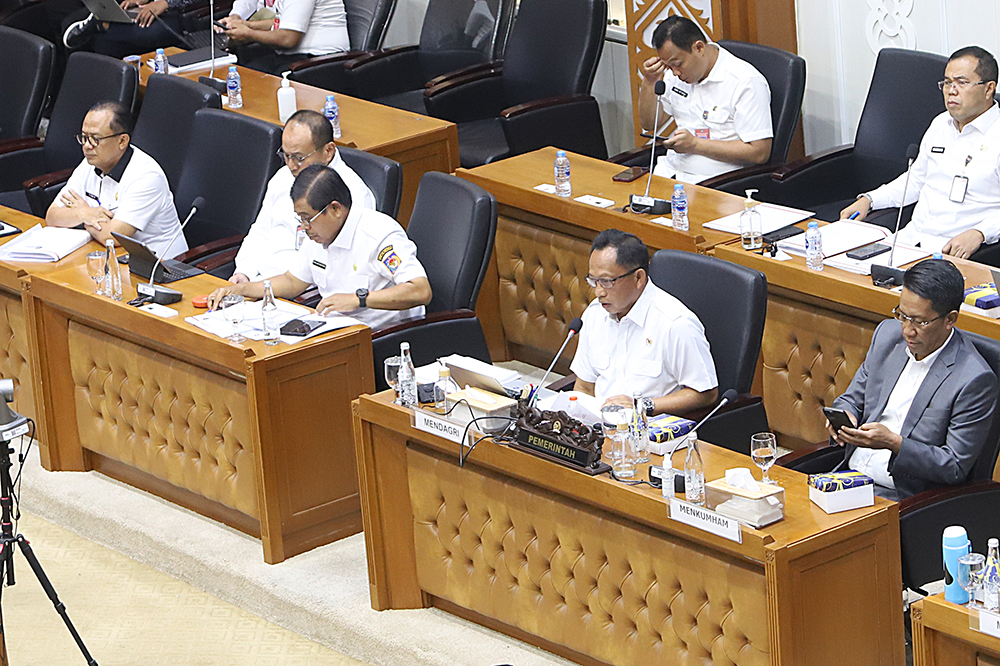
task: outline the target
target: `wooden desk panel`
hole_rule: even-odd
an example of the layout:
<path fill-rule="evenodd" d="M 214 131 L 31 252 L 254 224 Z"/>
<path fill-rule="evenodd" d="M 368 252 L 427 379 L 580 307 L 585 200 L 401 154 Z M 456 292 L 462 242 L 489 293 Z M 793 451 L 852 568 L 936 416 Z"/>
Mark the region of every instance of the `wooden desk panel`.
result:
<path fill-rule="evenodd" d="M 897 504 L 878 499 L 874 507 L 829 516 L 809 502 L 804 475 L 783 468 L 771 471 L 786 490 L 786 519 L 761 530 L 742 528 L 742 543 L 738 544 L 669 520 L 666 502 L 657 491 L 587 475 L 484 440 L 460 468 L 455 443 L 413 429 L 409 412 L 392 404 L 388 392 L 354 401 L 354 422 L 373 609 L 437 606 L 528 641 L 580 663 L 636 664 L 704 662 L 754 664 L 842 664 L 844 645 L 850 645 L 852 663 L 898 665 L 904 662 Z M 706 478 L 717 478 L 733 466 L 750 466 L 748 457 L 705 444 Z"/>
<path fill-rule="evenodd" d="M 421 176 L 428 171 L 453 172 L 459 165 L 457 125 L 446 121 L 385 106 L 338 93 L 336 97 L 340 110 L 342 138 L 337 141 L 338 145 L 353 147 L 400 162 L 403 170 L 403 193 L 398 219 L 404 227 L 409 219 Z M 281 85 L 281 78 L 239 66 L 244 104 L 237 112 L 280 125 L 277 106 L 277 92 Z M 328 91 L 293 81 L 299 109 L 310 109 L 322 112 Z M 140 70 L 140 91 L 143 91 L 151 69 L 144 65 Z M 208 76 L 208 68 L 179 75 L 197 81 L 200 76 Z M 216 68 L 216 76 L 224 79 L 227 68 Z M 141 57 L 145 63 L 154 54 L 147 54 Z M 169 54 L 182 51 L 175 48 L 165 50 Z"/>
<path fill-rule="evenodd" d="M 997 666 L 1000 662 L 1000 639 L 970 628 L 970 612 L 966 607 L 948 603 L 940 593 L 915 602 L 911 607 L 914 666 Z"/>

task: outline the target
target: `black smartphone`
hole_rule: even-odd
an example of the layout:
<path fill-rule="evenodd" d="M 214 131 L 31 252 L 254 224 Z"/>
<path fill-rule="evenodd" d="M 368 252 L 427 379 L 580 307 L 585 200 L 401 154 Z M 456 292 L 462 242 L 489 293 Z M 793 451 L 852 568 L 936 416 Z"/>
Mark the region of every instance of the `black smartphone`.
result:
<path fill-rule="evenodd" d="M 857 248 L 847 253 L 848 258 L 856 260 L 866 260 L 890 250 L 890 246 L 879 242 L 875 242 L 868 245 Z"/>
<path fill-rule="evenodd" d="M 763 243 L 767 244 L 771 244 L 781 240 L 786 239 L 805 232 L 804 230 L 794 225 L 789 225 L 763 235 L 762 238 Z"/>
<path fill-rule="evenodd" d="M 218 20 L 213 20 L 213 24 L 218 27 L 224 30 L 228 30 L 228 28 Z"/>
<path fill-rule="evenodd" d="M 284 335 L 303 337 L 325 324 L 326 322 L 309 320 L 294 319 L 281 326 L 280 333 Z"/>
<path fill-rule="evenodd" d="M 648 172 L 648 168 L 640 166 L 633 166 L 613 176 L 613 181 L 618 182 L 633 182 Z"/>
<path fill-rule="evenodd" d="M 850 418 L 847 412 L 841 409 L 826 407 L 822 409 L 831 426 L 835 432 L 844 427 L 855 428 L 856 426 Z"/>

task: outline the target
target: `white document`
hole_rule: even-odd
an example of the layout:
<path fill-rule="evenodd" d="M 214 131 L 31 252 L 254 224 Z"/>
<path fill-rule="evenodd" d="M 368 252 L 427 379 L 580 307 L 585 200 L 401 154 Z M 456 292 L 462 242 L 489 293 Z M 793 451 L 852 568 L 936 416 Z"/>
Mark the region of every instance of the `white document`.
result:
<path fill-rule="evenodd" d="M 540 191 L 551 194 L 556 194 L 556 188 L 554 184 L 547 183 L 543 183 L 538 185 L 533 188 Z"/>
<path fill-rule="evenodd" d="M 574 414 L 573 417 L 590 424 L 602 422 L 601 409 L 603 403 L 593 396 L 575 391 L 566 391 L 556 393 L 538 401 L 537 407 L 542 410 L 559 411 L 568 409 L 570 405 L 570 396 L 577 396 L 578 410 L 582 410 L 587 414 L 582 418 Z"/>
<path fill-rule="evenodd" d="M 827 266 L 863 275 L 870 275 L 872 265 L 888 265 L 889 260 L 892 249 L 867 260 L 857 260 L 849 258 L 844 254 L 825 259 L 823 263 Z M 914 246 L 898 244 L 892 256 L 892 267 L 897 268 L 930 256 L 932 254 Z"/>
<path fill-rule="evenodd" d="M 575 201 L 601 208 L 607 208 L 612 206 L 616 203 L 612 200 L 611 200 L 591 195 L 583 195 L 574 199 Z"/>
<path fill-rule="evenodd" d="M 762 233 L 766 234 L 789 225 L 797 223 L 813 216 L 813 212 L 796 209 L 768 203 L 757 203 L 756 210 L 760 213 L 762 226 Z M 719 231 L 740 234 L 740 217 L 743 211 L 704 224 L 703 227 Z"/>
<path fill-rule="evenodd" d="M 37 225 L 25 231 L 19 236 L 9 241 L 0 248 L 0 260 L 16 262 L 56 262 L 82 247 L 92 239 L 90 233 L 85 230 L 71 229 Z"/>
<path fill-rule="evenodd" d="M 823 258 L 831 257 L 879 241 L 884 241 L 890 234 L 889 230 L 884 227 L 855 220 L 840 220 L 833 223 L 819 227 L 822 237 Z M 805 256 L 805 234 L 801 234 L 779 242 L 779 247 L 784 251 L 801 256 Z"/>
<path fill-rule="evenodd" d="M 187 317 L 185 321 L 212 334 L 225 338 L 233 334 L 234 330 L 233 324 L 230 318 L 230 308 L 214 310 L 203 314 Z M 233 306 L 238 314 L 242 316 L 242 321 L 236 325 L 236 331 L 245 336 L 252 339 L 263 339 L 262 301 L 247 301 L 240 305 Z M 277 299 L 275 299 L 278 308 L 277 325 L 280 326 L 296 318 L 303 318 L 311 313 L 310 309 L 304 306 Z"/>
<path fill-rule="evenodd" d="M 510 370 L 481 361 L 477 359 L 465 356 L 453 354 L 449 356 L 438 359 L 439 363 L 457 366 L 469 371 L 492 377 L 495 380 L 502 385 L 510 384 L 520 378 L 520 374 L 514 370 Z"/>

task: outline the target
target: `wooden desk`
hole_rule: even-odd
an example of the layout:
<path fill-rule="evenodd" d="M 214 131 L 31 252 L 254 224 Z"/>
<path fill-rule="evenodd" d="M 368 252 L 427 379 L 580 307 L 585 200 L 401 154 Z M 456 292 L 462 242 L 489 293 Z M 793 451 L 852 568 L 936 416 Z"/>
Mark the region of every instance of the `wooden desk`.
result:
<path fill-rule="evenodd" d="M 201 312 L 190 305 L 190 296 L 208 293 L 223 282 L 206 274 L 172 284 L 186 296 L 173 306 L 180 314 L 167 320 L 94 294 L 83 257 L 99 245 L 93 242 L 57 264 L 0 265 L 0 301 L 11 330 L 8 343 L 23 350 L 31 371 L 21 375 L 22 386 L 33 387 L 42 463 L 51 471 L 97 470 L 262 539 L 265 561 L 272 563 L 360 531 L 362 525 L 350 426 L 350 400 L 375 389 L 370 329 L 358 325 L 293 345 L 265 346 L 261 341 L 235 345 L 184 322 L 185 317 Z M 11 275 L 20 270 L 21 299 L 11 292 Z M 124 301 L 136 296 L 130 280 L 125 279 Z M 0 218 L 11 221 L 8 211 L 0 211 Z"/>
<path fill-rule="evenodd" d="M 680 232 L 650 221 L 654 216 L 621 212 L 632 193 L 644 194 L 648 176 L 629 183 L 614 182 L 611 177 L 623 170 L 620 165 L 570 153 L 573 197 L 589 194 L 616 201 L 613 208 L 603 209 L 532 189 L 539 184 L 552 182 L 556 148 L 547 148 L 468 170 L 459 168 L 455 173 L 496 195 L 499 215 L 495 249 L 476 307 L 494 360 L 517 359 L 545 368 L 566 337 L 568 322 L 580 315 L 594 295 L 586 282 L 590 244 L 599 232 L 612 227 L 638 235 L 653 251 L 666 248 L 704 253 L 719 243 L 731 241 L 736 235 L 705 229 L 702 224 L 743 209 L 741 198 L 693 185 L 684 186 L 689 198 L 690 232 Z M 654 176 L 650 195 L 669 199 L 675 181 Z M 576 347 L 576 340 L 572 340 L 556 369 L 565 374 Z"/>
<path fill-rule="evenodd" d="M 437 606 L 584 664 L 675 664 L 688 663 L 801 665 L 843 664 L 847 650 L 852 664 L 904 664 L 898 519 L 898 505 L 876 498 L 876 506 L 828 516 L 808 500 L 804 474 L 776 468 L 771 473 L 786 489 L 786 519 L 760 530 L 743 528 L 741 545 L 670 520 L 664 498 L 647 486 L 626 486 L 604 477 L 592 477 L 488 441 L 482 441 L 459 468 L 457 444 L 412 428 L 410 412 L 394 405 L 387 392 L 354 401 L 355 442 L 359 469 L 372 605 L 377 610 Z M 733 466 L 753 467 L 746 456 L 705 444 L 706 476 L 712 480 Z"/>
<path fill-rule="evenodd" d="M 411 213 L 421 176 L 430 170 L 450 173 L 459 166 L 457 125 L 446 121 L 385 106 L 337 93 L 336 97 L 340 110 L 342 137 L 337 143 L 393 159 L 403 166 L 403 189 L 399 220 L 405 227 Z M 277 107 L 277 92 L 280 87 L 281 78 L 239 66 L 243 93 L 244 106 L 237 112 L 280 125 Z M 328 91 L 297 82 L 291 82 L 296 91 L 298 108 L 322 112 Z M 140 95 L 152 70 L 145 65 L 140 68 Z M 179 75 L 197 82 L 198 76 L 207 76 L 209 72 L 205 70 L 186 73 Z M 216 77 L 224 79 L 228 68 L 217 68 Z M 141 56 L 143 63 L 152 58 L 152 53 Z M 166 49 L 168 55 L 182 50 Z"/>
<path fill-rule="evenodd" d="M 914 666 L 1000 666 L 1000 639 L 970 628 L 970 616 L 977 615 L 975 611 L 970 612 L 966 607 L 949 603 L 939 594 L 915 602 L 911 607 Z"/>

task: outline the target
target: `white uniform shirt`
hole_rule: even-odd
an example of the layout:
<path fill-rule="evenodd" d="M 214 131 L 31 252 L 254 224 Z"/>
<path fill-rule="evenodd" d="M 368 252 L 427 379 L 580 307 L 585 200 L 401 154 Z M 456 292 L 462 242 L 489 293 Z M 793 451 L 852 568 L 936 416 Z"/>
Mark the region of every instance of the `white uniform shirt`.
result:
<path fill-rule="evenodd" d="M 235 272 L 244 274 L 253 282 L 285 273 L 294 257 L 296 233 L 300 220 L 295 213 L 290 193 L 294 178 L 287 166 L 282 166 L 269 182 L 258 216 L 243 241 L 235 259 L 236 267 Z M 351 194 L 353 207 L 375 210 L 376 204 L 374 195 L 365 183 L 344 161 L 338 150 L 329 165 L 342 177 Z"/>
<path fill-rule="evenodd" d="M 278 49 L 277 53 L 305 53 L 316 56 L 346 51 L 350 49 L 346 12 L 343 0 L 276 0 L 274 6 L 276 12 L 275 29 L 286 29 L 304 33 L 302 40 L 296 48 L 284 50 Z"/>
<path fill-rule="evenodd" d="M 719 47 L 718 59 L 705 79 L 695 84 L 686 84 L 667 70 L 664 75 L 666 90 L 660 98 L 662 109 L 660 120 L 664 121 L 664 113 L 673 117 L 679 129 L 685 129 L 697 137 L 715 140 L 738 140 L 749 142 L 773 137 L 770 105 L 771 95 L 766 79 L 751 65 Z M 684 182 L 695 183 L 742 167 L 744 165 L 728 163 L 697 154 L 683 154 L 671 150 L 659 158 L 654 171 L 655 175 L 674 178 Z"/>
<path fill-rule="evenodd" d="M 105 174 L 101 174 L 84 159 L 73 171 L 53 205 L 62 206 L 61 195 L 69 190 L 73 190 L 93 206 L 101 206 L 113 214 L 115 220 L 123 222 L 136 229 L 133 238 L 146 244 L 158 257 L 171 258 L 189 250 L 183 233 L 176 234 L 176 239 L 170 242 L 180 225 L 167 179 L 156 161 L 136 147 L 130 145 L 116 166 Z"/>
<path fill-rule="evenodd" d="M 934 362 L 954 334 L 953 329 L 945 342 L 936 350 L 920 361 L 916 360 L 908 347 L 905 350 L 908 360 L 895 385 L 877 422 L 882 424 L 890 431 L 896 434 L 901 432 L 902 426 L 914 398 Z M 871 449 L 859 447 L 853 453 L 849 462 L 851 469 L 858 471 L 871 477 L 875 483 L 884 487 L 895 488 L 893 479 L 887 470 L 892 453 L 889 449 Z"/>
<path fill-rule="evenodd" d="M 906 206 L 917 201 L 911 221 L 899 232 L 900 241 L 911 245 L 919 243 L 925 251 L 939 252 L 951 238 L 967 230 L 976 229 L 982 232 L 987 244 L 1000 241 L 1000 121 L 1000 109 L 995 102 L 988 110 L 969 123 L 959 132 L 949 112 L 942 113 L 933 120 L 922 138 L 919 153 L 911 168 L 909 183 L 906 189 Z M 873 208 L 899 207 L 906 173 L 871 192 Z M 954 177 L 963 175 L 969 179 L 964 201 L 960 203 L 950 200 Z"/>
<path fill-rule="evenodd" d="M 351 208 L 347 220 L 335 239 L 327 248 L 307 239 L 296 253 L 288 272 L 302 281 L 317 285 L 322 298 L 336 293 L 353 294 L 361 287 L 373 292 L 426 276 L 424 269 L 416 257 L 416 246 L 406 235 L 401 226 L 389 216 L 373 210 Z M 410 309 L 399 311 L 365 308 L 346 313 L 376 330 L 408 317 L 418 317 L 424 315 L 424 306 L 418 306 Z"/>
<path fill-rule="evenodd" d="M 631 396 L 634 391 L 641 391 L 645 397 L 660 397 L 685 387 L 701 392 L 718 387 L 714 364 L 702 324 L 694 314 L 676 298 L 647 281 L 647 285 L 634 305 L 620 321 L 608 313 L 597 299 L 591 302 L 582 315 L 583 325 L 571 369 L 582 381 L 595 384 L 595 395 L 600 402 L 617 395 Z"/>

